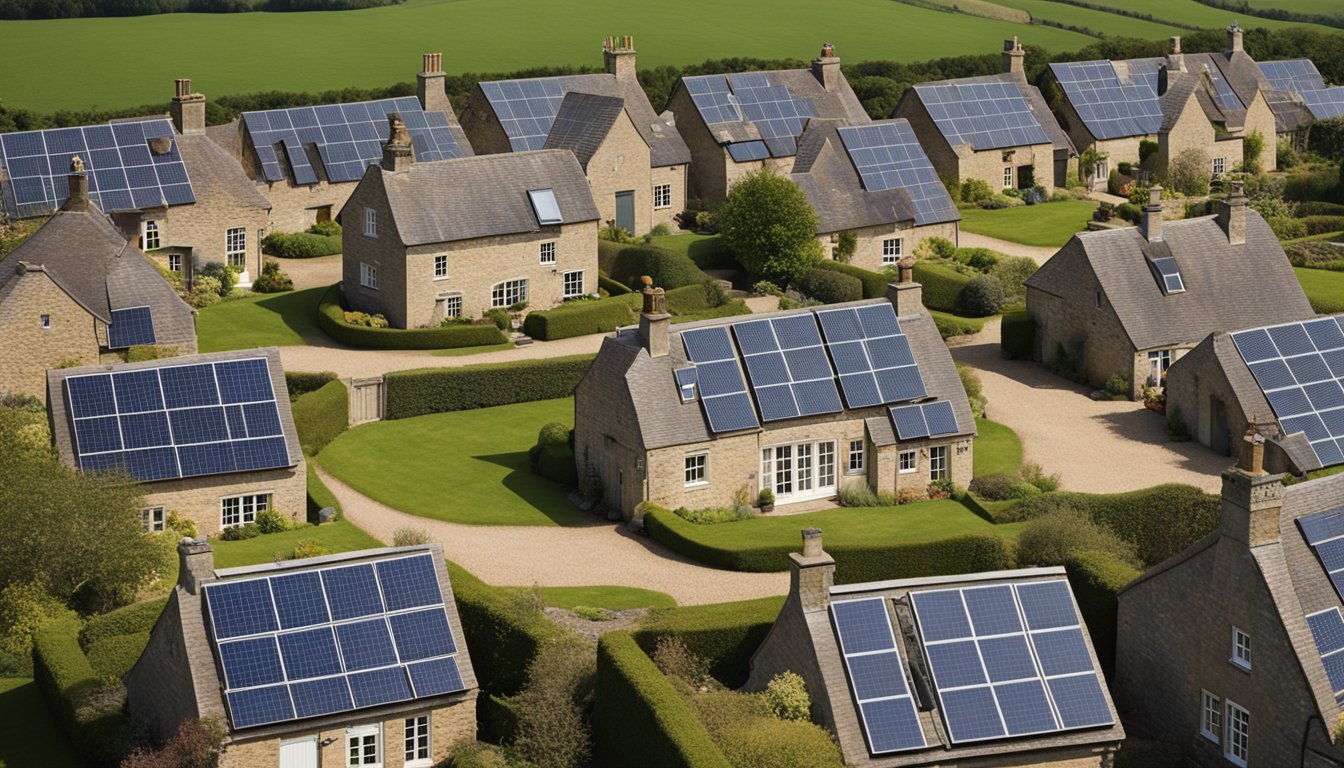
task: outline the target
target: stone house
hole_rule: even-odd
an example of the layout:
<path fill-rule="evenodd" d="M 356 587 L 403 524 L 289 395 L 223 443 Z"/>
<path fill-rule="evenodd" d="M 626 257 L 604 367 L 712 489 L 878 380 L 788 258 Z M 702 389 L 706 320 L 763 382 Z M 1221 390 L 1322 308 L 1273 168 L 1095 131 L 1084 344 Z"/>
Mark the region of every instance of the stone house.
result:
<path fill-rule="evenodd" d="M 482 316 L 485 311 L 526 302 L 530 309 L 547 309 L 569 299 L 598 293 L 597 248 L 598 214 L 586 179 L 573 151 L 547 149 L 421 163 L 394 116 L 392 140 L 386 145 L 382 165 L 371 165 L 343 208 L 343 295 L 350 309 L 384 315 L 393 328 L 437 327 L 445 318 Z"/>
<path fill-rule="evenodd" d="M 665 108 L 673 114 L 677 130 L 689 148 L 691 157 L 689 196 L 710 203 L 725 200 L 730 185 L 753 172 L 768 166 L 785 175 L 793 170 L 798 140 L 811 118 L 835 119 L 854 126 L 871 121 L 843 74 L 831 44 L 826 44 L 809 69 L 750 72 L 683 77 L 674 87 Z"/>
<path fill-rule="evenodd" d="M 1161 387 L 1169 366 L 1211 333 L 1254 325 L 1305 319 L 1315 315 L 1275 235 L 1259 214 L 1249 208 L 1236 182 L 1233 193 L 1221 203 L 1219 214 L 1163 223 L 1160 187 L 1154 187 L 1140 227 L 1078 233 L 1027 281 L 1027 310 L 1035 322 L 1034 358 L 1051 366 L 1067 367 L 1092 386 L 1101 387 L 1115 373 L 1129 379 L 1131 396 L 1140 398 L 1144 386 Z M 1247 275 L 1254 275 L 1253 299 L 1247 292 Z"/>
<path fill-rule="evenodd" d="M 802 676 L 811 697 L 811 719 L 827 728 L 839 743 L 847 765 L 895 768 L 902 766 L 1054 766 L 1058 768 L 1101 768 L 1112 765 L 1125 733 L 1106 687 L 1091 641 L 1062 566 L 840 585 L 834 584 L 835 562 L 822 548 L 820 530 L 804 529 L 802 553 L 790 553 L 791 587 L 778 618 L 753 656 L 746 690 L 763 690 L 774 676 L 788 671 Z"/>
<path fill-rule="evenodd" d="M 829 258 L 837 258 L 843 233 L 854 235 L 854 251 L 846 258 L 852 264 L 875 272 L 894 267 L 927 237 L 939 237 L 957 242 L 960 215 L 906 120 L 896 119 L 849 127 L 830 120 L 812 120 L 801 138 L 791 178 L 802 188 L 818 217 L 818 235 Z"/>
<path fill-rule="evenodd" d="M 908 280 L 913 258 L 904 264 L 906 282 L 891 286 L 889 300 L 881 299 L 670 326 L 660 289 L 646 288 L 639 329 L 623 329 L 604 340 L 593 364 L 576 387 L 574 448 L 580 477 L 590 472 L 601 480 L 605 503 L 629 519 L 644 500 L 663 506 L 697 508 L 730 505 L 743 488 L 752 500 L 768 488 L 779 505 L 833 498 L 841 487 L 865 485 L 878 492 L 923 495 L 932 482 L 946 481 L 965 488 L 971 478 L 975 420 L 951 357 L 921 299 L 921 286 Z"/>
<path fill-rule="evenodd" d="M 88 172 L 79 170 L 65 179 L 69 192 L 60 209 L 22 244 L 0 261 L 0 392 L 45 396 L 47 368 L 121 360 L 132 345 L 159 345 L 187 355 L 197 350 L 192 309 L 179 297 L 175 289 L 88 198 Z"/>
<path fill-rule="evenodd" d="M 255 521 L 259 511 L 276 510 L 293 520 L 306 519 L 306 465 L 292 416 L 279 351 L 275 347 L 175 357 L 141 362 L 47 370 L 47 409 L 53 444 L 64 463 L 86 472 L 120 472 L 141 483 L 143 525 L 149 531 L 165 531 L 168 516 L 175 514 L 192 522 L 204 537 Z"/>
<path fill-rule="evenodd" d="M 1242 440 L 1238 465 L 1223 473 L 1222 514 L 1218 528 L 1182 553 L 1149 570 L 1119 592 L 1115 693 L 1118 709 L 1130 734 L 1179 746 L 1186 764 L 1204 766 L 1253 766 L 1298 765 L 1322 768 L 1344 764 L 1344 751 L 1336 736 L 1344 678 L 1340 586 L 1337 555 L 1344 509 L 1344 474 L 1284 487 L 1282 475 L 1265 471 L 1263 436 L 1249 436 Z"/>
<path fill-rule="evenodd" d="M 635 52 L 631 36 L 606 38 L 603 48 L 605 73 L 487 82 L 477 85 L 462 113 L 462 126 L 479 154 L 567 148 L 575 153 L 589 181 L 603 226 L 612 222 L 634 235 L 643 235 L 659 223 L 675 230 L 677 216 L 685 209 L 688 166 L 692 156 L 671 122 L 655 112 L 636 77 Z"/>
<path fill-rule="evenodd" d="M 1310 58 L 1264 62 L 1260 62 L 1258 66 L 1263 77 L 1262 90 L 1273 113 L 1279 142 L 1287 142 L 1300 149 L 1306 145 L 1306 128 L 1314 121 L 1344 116 L 1344 86 L 1328 86 Z"/>
<path fill-rule="evenodd" d="M 1273 471 L 1297 475 L 1344 463 L 1344 332 L 1340 322 L 1344 314 L 1280 325 L 1210 334 L 1168 371 L 1166 391 L 1168 419 L 1204 445 L 1226 455 L 1236 443 L 1235 437 L 1253 429 L 1269 439 L 1266 464 Z"/>
<path fill-rule="evenodd" d="M 135 736 L 155 743 L 168 739 L 185 719 L 211 719 L 227 728 L 218 768 L 309 768 L 320 765 L 374 765 L 389 768 L 424 768 L 445 762 L 454 743 L 475 738 L 477 687 L 440 544 L 367 550 L 230 569 L 215 569 L 211 547 L 205 540 L 183 539 L 178 546 L 180 576 L 139 660 L 125 676 L 127 711 Z"/>
<path fill-rule="evenodd" d="M 1024 51 L 1016 38 L 1004 42 L 1001 74 L 922 83 L 907 89 L 891 116 L 908 120 L 941 178 L 954 183 L 976 178 L 987 183 L 992 190 L 1026 189 L 1040 184 L 1049 192 L 1066 185 L 1071 158 L 1078 156 L 1068 135 L 1061 129 L 1038 88 L 1027 83 L 1023 65 Z"/>

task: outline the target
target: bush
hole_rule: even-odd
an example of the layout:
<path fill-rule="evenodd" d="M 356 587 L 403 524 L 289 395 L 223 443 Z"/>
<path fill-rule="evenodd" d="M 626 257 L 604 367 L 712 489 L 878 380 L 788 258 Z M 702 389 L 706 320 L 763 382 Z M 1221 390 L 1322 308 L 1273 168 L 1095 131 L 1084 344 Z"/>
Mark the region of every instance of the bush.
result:
<path fill-rule="evenodd" d="M 276 293 L 294 290 L 293 280 L 281 270 L 279 263 L 271 259 L 265 259 L 261 274 L 252 282 L 252 291 L 259 293 Z"/>
<path fill-rule="evenodd" d="M 389 373 L 386 378 L 387 419 L 406 418 L 428 414 L 488 407 L 571 396 L 577 384 L 592 363 L 593 355 L 575 356 L 436 369 L 422 369 Z"/>
<path fill-rule="evenodd" d="M 261 534 L 271 534 L 284 532 L 290 528 L 289 520 L 281 513 L 277 510 L 273 509 L 267 509 L 256 512 L 255 522 Z"/>
<path fill-rule="evenodd" d="M 1289 170 L 1298 164 L 1300 160 L 1297 152 L 1290 142 L 1282 141 L 1277 143 L 1276 150 L 1276 162 L 1277 170 L 1281 171 L 1285 171 Z"/>
<path fill-rule="evenodd" d="M 720 523 L 737 521 L 752 518 L 754 514 L 748 505 L 739 505 L 719 507 L 711 507 L 689 510 L 684 507 L 679 507 L 673 512 L 678 516 L 691 523 L 699 525 Z"/>
<path fill-rule="evenodd" d="M 309 232 L 297 233 L 272 232 L 262 240 L 263 254 L 284 258 L 299 259 L 328 256 L 341 253 L 343 248 L 342 237 L 339 233 L 334 235 L 322 235 Z"/>
<path fill-rule="evenodd" d="M 917 261 L 926 261 L 938 259 L 945 260 L 954 259 L 958 249 L 953 242 L 945 238 L 937 237 L 931 237 L 923 240 L 917 245 L 914 251 L 914 255 Z"/>
<path fill-rule="evenodd" d="M 974 317 L 986 317 L 999 313 L 1005 304 L 1007 295 L 1002 283 L 995 277 L 988 275 L 979 275 L 970 279 L 966 284 L 960 296 L 958 309 L 965 314 Z"/>
<path fill-rule="evenodd" d="M 1301 217 L 1322 216 L 1329 216 L 1344 217 L 1344 204 L 1317 200 L 1298 203 L 1296 207 L 1296 215 Z"/>
<path fill-rule="evenodd" d="M 538 444 L 543 447 L 554 447 L 569 446 L 571 429 L 562 423 L 552 421 L 541 428 L 538 435 Z"/>
<path fill-rule="evenodd" d="M 285 371 L 285 375 L 288 394 L 292 401 L 305 394 L 318 390 L 328 383 L 337 379 L 337 375 L 332 371 L 314 372 Z"/>
<path fill-rule="evenodd" d="M 125 699 L 125 688 L 118 682 L 104 684 L 76 640 L 80 629 L 79 620 L 72 616 L 49 623 L 33 634 L 33 665 L 35 681 L 69 739 L 92 765 L 115 765 L 129 747 L 129 728 L 122 710 Z"/>
<path fill-rule="evenodd" d="M 176 346 L 153 345 L 134 345 L 127 349 L 126 362 L 142 362 L 170 358 L 178 355 L 178 350 Z"/>
<path fill-rule="evenodd" d="M 1334 191 L 1339 182 L 1338 173 L 1334 168 L 1305 171 L 1289 175 L 1284 184 L 1283 197 L 1288 200 L 1302 202 L 1332 199 Z"/>
<path fill-rule="evenodd" d="M 1115 207 L 1114 212 L 1115 216 L 1123 220 L 1138 225 L 1142 219 L 1142 211 L 1141 207 L 1132 203 L 1126 202 Z"/>
<path fill-rule="evenodd" d="M 535 448 L 538 474 L 566 488 L 574 488 L 578 485 L 575 457 L 572 449 L 567 441 L 561 444 L 550 446 L 539 446 Z"/>
<path fill-rule="evenodd" d="M 773 677 L 767 685 L 764 695 L 767 705 L 774 716 L 783 720 L 806 721 L 810 718 L 811 699 L 807 691 L 805 682 L 801 676 L 791 671 L 785 671 Z"/>
<path fill-rule="evenodd" d="M 220 538 L 225 541 L 236 541 L 253 539 L 261 535 L 262 533 L 258 525 L 254 522 L 238 526 L 234 526 L 223 529 L 220 534 Z"/>
<path fill-rule="evenodd" d="M 1140 164 L 1145 162 L 1159 151 L 1160 147 L 1159 142 L 1144 139 L 1139 142 L 1139 152 Z"/>
<path fill-rule="evenodd" d="M 961 296 L 970 278 L 949 267 L 936 263 L 917 261 L 913 269 L 913 279 L 922 284 L 922 296 L 924 306 L 930 309 L 948 312 L 957 312 L 961 305 Z"/>
<path fill-rule="evenodd" d="M 993 473 L 995 474 L 977 475 L 971 480 L 968 490 L 979 498 L 989 501 L 1002 501 L 1012 498 L 1012 486 L 1020 481 L 1019 476 L 1003 473 Z"/>
<path fill-rule="evenodd" d="M 318 326 L 333 340 L 354 347 L 381 349 L 435 349 L 468 347 L 502 343 L 508 340 L 499 329 L 490 325 L 458 325 L 440 328 L 420 329 L 365 328 L 347 323 L 345 319 L 340 284 L 328 289 L 319 303 Z"/>
<path fill-rule="evenodd" d="M 607 296 L 619 296 L 631 293 L 631 289 L 619 282 L 610 278 L 607 275 L 599 273 L 598 281 L 600 290 L 606 291 Z"/>
<path fill-rule="evenodd" d="M 1259 173 L 1261 169 L 1261 157 L 1263 152 L 1265 141 L 1263 134 L 1257 129 L 1249 132 L 1243 139 L 1243 169 L 1249 173 Z"/>
<path fill-rule="evenodd" d="M 841 768 L 844 764 L 839 748 L 826 730 L 809 722 L 787 721 L 772 717 L 764 696 L 717 690 L 705 692 L 683 692 L 730 764 L 755 768 Z"/>
<path fill-rule="evenodd" d="M 1020 198 L 1004 194 L 997 194 L 989 198 L 980 201 L 978 205 L 980 208 L 988 210 L 997 210 L 1022 206 L 1026 203 Z"/>
<path fill-rule="evenodd" d="M 1024 462 L 1021 467 L 1020 474 L 1023 480 L 1039 490 L 1048 493 L 1059 490 L 1061 482 L 1059 473 L 1047 474 L 1039 463 L 1033 462 Z"/>
<path fill-rule="evenodd" d="M 386 318 L 381 314 L 368 314 L 363 312 L 353 311 L 344 311 L 343 316 L 346 323 L 353 326 L 382 329 L 388 328 L 389 324 Z"/>
<path fill-rule="evenodd" d="M 1034 260 L 1027 257 L 1006 256 L 1001 258 L 989 269 L 989 275 L 999 280 L 1005 292 L 1005 306 L 1021 306 L 1025 304 L 1026 298 L 1026 292 L 1025 281 L 1037 271 L 1038 265 Z"/>
<path fill-rule="evenodd" d="M 198 309 L 212 306 L 220 302 L 220 281 L 212 276 L 198 275 L 193 278 L 191 289 L 185 299 L 190 306 Z"/>
<path fill-rule="evenodd" d="M 857 278 L 862 283 L 862 298 L 866 299 L 877 298 L 885 298 L 889 281 L 886 275 L 846 264 L 830 260 L 823 260 L 816 265 L 818 270 L 826 270 Z"/>
<path fill-rule="evenodd" d="M 994 196 L 995 192 L 986 181 L 976 178 L 969 178 L 962 181 L 960 189 L 960 198 L 963 202 L 972 203 L 978 203 Z"/>
<path fill-rule="evenodd" d="M 106 679 L 119 679 L 127 673 L 138 660 L 148 644 L 150 636 L 148 631 L 131 634 L 114 636 L 101 639 L 89 646 L 88 657 L 91 666 L 100 677 Z"/>
<path fill-rule="evenodd" d="M 132 604 L 107 613 L 91 617 L 79 632 L 79 644 L 88 651 L 95 644 L 110 638 L 149 632 L 157 621 L 167 602 L 167 597 Z"/>
<path fill-rule="evenodd" d="M 703 660 L 709 674 L 727 687 L 740 687 L 748 679 L 750 659 L 772 628 L 783 604 L 783 597 L 769 597 L 737 602 L 659 609 L 650 612 L 643 623 L 632 633 L 639 644 L 650 655 L 665 641 L 674 639 L 682 643 L 689 653 Z"/>
<path fill-rule="evenodd" d="M 769 281 L 758 281 L 752 287 L 752 293 L 756 296 L 778 296 L 782 294 L 780 287 Z"/>
<path fill-rule="evenodd" d="M 1170 160 L 1166 172 L 1166 182 L 1168 187 L 1186 196 L 1200 196 L 1208 194 L 1211 163 L 1208 155 L 1203 149 L 1189 148 L 1178 153 L 1176 157 Z"/>
<path fill-rule="evenodd" d="M 488 320 L 499 330 L 506 333 L 512 331 L 512 316 L 508 309 L 502 308 L 489 308 L 483 314 L 483 320 Z"/>
<path fill-rule="evenodd" d="M 1073 553 L 1087 549 L 1106 552 L 1118 560 L 1136 568 L 1139 564 L 1133 546 L 1108 529 L 1102 527 L 1080 510 L 1060 509 L 1032 520 L 1023 527 L 1017 540 L 1017 561 L 1020 566 L 1060 566 L 1065 564 Z"/>
<path fill-rule="evenodd" d="M 802 189 L 788 177 L 767 168 L 750 174 L 732 185 L 725 202 L 715 216 L 725 243 L 754 279 L 766 279 L 789 285 L 799 279 L 816 265 L 821 258 L 822 247 L 816 236 L 818 225 L 817 216 Z"/>
<path fill-rule="evenodd" d="M 1336 215 L 1314 215 L 1304 217 L 1300 220 L 1305 227 L 1308 235 L 1317 235 L 1344 231 L 1344 216 Z"/>
<path fill-rule="evenodd" d="M 312 234 L 326 236 L 338 236 L 342 234 L 342 227 L 335 219 L 328 219 L 328 220 L 316 222 L 308 228 L 307 232 Z"/>
<path fill-rule="evenodd" d="M 692 653 L 681 638 L 676 636 L 661 636 L 656 639 L 653 652 L 649 654 L 657 667 L 665 675 L 679 680 L 695 688 L 707 684 L 712 678 L 710 674 L 708 661 L 699 655 Z"/>
<path fill-rule="evenodd" d="M 1132 389 L 1129 376 L 1120 372 L 1114 372 L 1107 380 L 1104 387 L 1105 391 L 1114 398 L 1128 398 Z"/>
<path fill-rule="evenodd" d="M 1344 248 L 1330 243 L 1319 241 L 1307 241 L 1286 245 L 1284 249 L 1291 265 L 1301 267 L 1328 268 L 1344 260 Z"/>
<path fill-rule="evenodd" d="M 591 750 L 589 729 L 584 716 L 592 704 L 596 661 L 590 650 L 574 638 L 560 642 L 554 641 L 546 643 L 527 669 L 528 682 L 510 704 L 517 716 L 516 731 L 512 746 L 521 757 L 536 765 L 551 768 L 578 768 L 587 764 Z"/>
<path fill-rule="evenodd" d="M 509 763 L 504 749 L 494 744 L 481 741 L 464 741 L 453 745 L 450 750 L 452 757 L 450 761 L 439 764 L 438 768 L 509 768 Z M 490 700 L 490 697 L 481 697 L 478 701 L 478 707 L 480 700 Z M 485 738 L 484 731 L 480 738 Z"/>
<path fill-rule="evenodd" d="M 597 244 L 599 271 L 610 276 L 612 267 L 618 254 L 628 246 L 621 244 L 599 239 Z"/>
<path fill-rule="evenodd" d="M 1290 240 L 1306 237 L 1308 233 L 1305 223 L 1301 220 L 1287 217 L 1274 217 L 1267 220 L 1269 226 L 1279 240 Z"/>
<path fill-rule="evenodd" d="M 343 382 L 334 379 L 315 391 L 293 399 L 292 412 L 301 447 L 305 455 L 314 456 L 349 427 L 349 394 Z"/>
<path fill-rule="evenodd" d="M 599 239 L 622 244 L 635 242 L 631 232 L 622 227 L 617 226 L 614 221 L 610 221 L 607 225 L 601 228 L 598 233 Z"/>
<path fill-rule="evenodd" d="M 561 636 L 561 630 L 544 616 L 537 602 L 526 595 L 488 585 L 449 561 L 447 565 L 473 667 L 482 691 L 510 697 L 522 689 L 527 680 L 527 668 L 546 643 Z"/>
<path fill-rule="evenodd" d="M 958 248 L 954 257 L 958 262 L 966 264 L 975 270 L 984 273 L 989 272 L 999 261 L 1001 254 L 986 248 Z"/>
<path fill-rule="evenodd" d="M 195 272 L 194 282 L 199 282 L 201 278 L 212 278 L 218 282 L 218 295 L 222 298 L 227 298 L 237 284 L 237 273 L 223 264 L 216 262 L 205 265 Z"/>
<path fill-rule="evenodd" d="M 626 247 L 618 253 L 608 274 L 616 281 L 638 291 L 643 289 L 642 276 L 652 277 L 654 286 L 668 290 L 702 283 L 710 278 L 687 256 L 677 252 L 653 246 Z"/>
<path fill-rule="evenodd" d="M 1071 588 L 1089 633 L 1101 667 L 1108 678 L 1113 675 L 1117 630 L 1117 595 L 1121 589 L 1140 575 L 1141 571 L 1111 554 L 1084 547 L 1070 555 L 1065 564 Z"/>
<path fill-rule="evenodd" d="M 863 299 L 863 283 L 855 277 L 824 269 L 814 269 L 802 276 L 796 285 L 800 293 L 825 304 L 830 304 L 857 301 Z"/>
<path fill-rule="evenodd" d="M 866 483 L 854 483 L 841 486 L 837 492 L 837 503 L 843 507 L 874 507 L 897 506 L 897 501 L 893 495 L 885 492 L 876 494 Z"/>
<path fill-rule="evenodd" d="M 73 618 L 72 612 L 39 585 L 34 583 L 12 583 L 0 588 L 0 676 L 32 677 L 32 640 L 34 633 L 53 622 Z"/>
<path fill-rule="evenodd" d="M 421 529 L 404 527 L 396 529 L 393 533 L 392 546 L 397 547 L 415 546 L 429 544 L 432 540 L 428 533 Z"/>
<path fill-rule="evenodd" d="M 625 296 L 594 301 L 574 302 L 549 310 L 529 313 L 524 321 L 523 332 L 534 339 L 549 341 L 611 331 L 618 327 L 633 324 L 636 320 L 636 314 Z"/>

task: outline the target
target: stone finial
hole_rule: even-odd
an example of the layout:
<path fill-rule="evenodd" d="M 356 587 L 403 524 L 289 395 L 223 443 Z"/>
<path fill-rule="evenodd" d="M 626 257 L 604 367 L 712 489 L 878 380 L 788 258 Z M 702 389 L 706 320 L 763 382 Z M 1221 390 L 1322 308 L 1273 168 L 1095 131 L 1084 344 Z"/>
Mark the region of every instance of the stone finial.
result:
<path fill-rule="evenodd" d="M 415 161 L 415 155 L 414 148 L 405 123 L 398 113 L 390 113 L 388 117 L 389 125 L 389 139 L 383 149 L 383 159 L 381 165 L 384 171 L 393 172 L 407 171 Z"/>
<path fill-rule="evenodd" d="M 655 314 L 654 291 L 652 284 L 652 278 L 646 275 L 640 277 L 643 284 L 642 295 L 643 302 L 642 311 L 643 314 Z"/>
<path fill-rule="evenodd" d="M 72 157 L 71 162 L 71 173 L 83 173 L 85 170 L 85 165 L 82 159 L 77 155 Z"/>
<path fill-rule="evenodd" d="M 819 55 L 819 58 L 831 58 L 835 56 L 834 46 L 828 42 L 824 42 Z"/>
<path fill-rule="evenodd" d="M 62 210 L 69 211 L 82 211 L 87 210 L 89 205 L 88 184 L 88 177 L 85 171 L 85 165 L 81 157 L 75 155 L 71 160 L 70 173 L 67 178 L 68 184 L 68 192 L 66 201 L 62 206 Z"/>
<path fill-rule="evenodd" d="M 1243 50 L 1243 30 L 1235 20 L 1227 29 L 1227 52 L 1239 52 Z"/>
<path fill-rule="evenodd" d="M 805 557 L 817 557 L 821 556 L 823 552 L 822 541 L 822 531 L 817 528 L 806 528 L 801 531 L 803 545 L 802 546 L 802 555 Z"/>
<path fill-rule="evenodd" d="M 1161 205 L 1163 188 L 1159 185 L 1153 185 L 1149 190 L 1149 205 Z"/>
<path fill-rule="evenodd" d="M 907 255 L 898 260 L 896 265 L 899 272 L 899 284 L 907 284 L 913 282 L 913 267 L 916 262 L 913 256 Z"/>
<path fill-rule="evenodd" d="M 1181 36 L 1172 36 L 1170 39 L 1170 54 L 1182 54 L 1181 45 Z"/>

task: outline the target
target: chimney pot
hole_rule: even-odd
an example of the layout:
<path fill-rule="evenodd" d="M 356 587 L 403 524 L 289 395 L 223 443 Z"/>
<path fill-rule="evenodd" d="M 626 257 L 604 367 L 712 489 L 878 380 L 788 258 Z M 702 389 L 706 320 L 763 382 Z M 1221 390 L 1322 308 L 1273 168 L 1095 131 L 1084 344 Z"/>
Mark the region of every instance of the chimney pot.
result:
<path fill-rule="evenodd" d="M 191 594 L 199 594 L 201 583 L 214 579 L 213 551 L 207 540 L 204 536 L 197 539 L 182 537 L 177 547 L 179 558 L 179 576 L 178 585 Z"/>
<path fill-rule="evenodd" d="M 790 553 L 791 582 L 789 599 L 798 601 L 803 611 L 809 613 L 827 610 L 830 600 L 830 592 L 834 582 L 835 561 L 822 548 L 822 532 L 814 527 L 802 530 L 803 544 L 802 553 Z"/>
<path fill-rule="evenodd" d="M 1017 36 L 1004 41 L 1003 51 L 1001 55 L 1002 72 L 1008 74 L 1019 75 L 1025 78 L 1024 67 L 1024 52 Z"/>
<path fill-rule="evenodd" d="M 604 39 L 603 52 L 605 71 L 620 81 L 633 81 L 637 80 L 636 67 L 636 53 L 633 43 L 633 36 L 624 35 L 620 36 L 610 36 Z"/>
<path fill-rule="evenodd" d="M 433 112 L 443 112 L 449 115 L 453 114 L 445 89 L 446 77 L 442 69 L 441 52 L 422 54 L 422 71 L 417 74 L 417 97 L 423 110 Z"/>
<path fill-rule="evenodd" d="M 175 80 L 175 93 L 170 106 L 170 114 L 177 131 L 181 134 L 199 134 L 205 132 L 205 98 L 202 94 L 191 92 L 191 80 L 187 78 L 180 78 Z"/>
<path fill-rule="evenodd" d="M 640 336 L 644 347 L 650 357 L 666 357 L 669 352 L 669 339 L 670 317 L 665 308 L 665 293 L 663 289 L 654 287 L 650 276 L 642 276 L 641 281 L 645 284 L 642 293 L 643 303 L 640 319 Z"/>
<path fill-rule="evenodd" d="M 801 531 L 803 544 L 802 547 L 802 555 L 805 557 L 818 557 L 823 554 L 822 541 L 822 531 L 817 528 L 806 528 Z"/>
<path fill-rule="evenodd" d="M 68 196 L 61 210 L 70 211 L 86 211 L 89 205 L 88 188 L 88 180 L 82 159 L 77 155 L 71 158 L 71 171 L 68 177 Z"/>
<path fill-rule="evenodd" d="M 1172 36 L 1170 39 L 1170 54 L 1182 54 L 1181 45 L 1181 36 Z"/>
<path fill-rule="evenodd" d="M 1161 185 L 1153 185 L 1149 191 L 1149 204 L 1144 207 L 1141 228 L 1141 233 L 1148 242 L 1154 242 L 1162 240 L 1163 211 L 1161 203 L 1163 191 Z"/>
<path fill-rule="evenodd" d="M 1227 29 L 1227 44 L 1228 52 L 1239 52 L 1243 51 L 1243 30 L 1235 20 Z"/>
<path fill-rule="evenodd" d="M 414 147 L 411 141 L 406 125 L 398 113 L 390 113 L 388 117 L 389 125 L 389 140 L 384 146 L 381 166 L 385 172 L 400 172 L 408 170 L 415 161 Z"/>

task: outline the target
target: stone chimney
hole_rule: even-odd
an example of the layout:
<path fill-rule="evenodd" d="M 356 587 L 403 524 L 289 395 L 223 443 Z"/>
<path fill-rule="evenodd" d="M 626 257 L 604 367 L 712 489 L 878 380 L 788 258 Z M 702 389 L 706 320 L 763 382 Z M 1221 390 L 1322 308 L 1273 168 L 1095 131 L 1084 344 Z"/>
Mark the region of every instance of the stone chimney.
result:
<path fill-rule="evenodd" d="M 71 172 L 68 176 L 68 196 L 61 209 L 67 211 L 86 211 L 89 205 L 88 186 L 88 180 L 82 159 L 77 155 L 71 158 Z"/>
<path fill-rule="evenodd" d="M 175 81 L 175 94 L 171 102 L 170 111 L 173 122 L 179 133 L 184 135 L 205 133 L 205 97 L 201 94 L 192 92 L 190 79 L 180 78 Z"/>
<path fill-rule="evenodd" d="M 179 558 L 179 574 L 178 585 L 191 594 L 199 594 L 201 584 L 214 578 L 213 551 L 206 538 L 193 539 L 189 537 L 183 537 L 179 542 L 177 549 Z"/>
<path fill-rule="evenodd" d="M 620 81 L 636 81 L 636 51 L 633 44 L 633 36 L 623 35 L 605 38 L 603 48 L 603 58 L 606 71 Z"/>
<path fill-rule="evenodd" d="M 1008 74 L 1012 74 L 1025 80 L 1024 65 L 1024 51 L 1016 36 L 1010 40 L 1005 40 L 1001 57 L 1001 72 Z"/>
<path fill-rule="evenodd" d="M 1231 184 L 1231 192 L 1219 205 L 1217 221 L 1227 236 L 1230 245 L 1243 245 L 1246 241 L 1246 219 L 1247 199 L 1243 192 L 1243 182 L 1235 179 Z"/>
<path fill-rule="evenodd" d="M 422 55 L 422 71 L 417 74 L 417 97 L 423 110 L 451 113 L 451 106 L 445 91 L 445 74 L 442 69 L 441 53 L 427 53 Z"/>
<path fill-rule="evenodd" d="M 911 256 L 905 256 L 896 263 L 899 271 L 899 278 L 897 283 L 888 284 L 886 297 L 892 304 L 897 317 L 924 313 L 925 309 L 922 303 L 922 285 L 913 280 L 913 267 L 916 260 Z"/>
<path fill-rule="evenodd" d="M 835 560 L 822 549 L 822 531 L 815 528 L 802 529 L 803 546 L 801 553 L 790 553 L 791 569 L 790 598 L 796 598 L 805 614 L 827 610 L 830 599 L 830 592 L 834 582 Z"/>
<path fill-rule="evenodd" d="M 1172 36 L 1170 39 L 1170 48 L 1167 58 L 1166 66 L 1173 76 L 1185 70 L 1180 36 Z"/>
<path fill-rule="evenodd" d="M 1252 547 L 1278 542 L 1280 538 L 1280 516 L 1284 493 L 1283 474 L 1270 474 L 1264 469 L 1265 438 L 1257 433 L 1253 424 L 1243 440 L 1237 465 L 1223 473 L 1221 534 Z"/>
<path fill-rule="evenodd" d="M 644 287 L 642 292 L 643 304 L 640 317 L 640 337 L 646 350 L 651 358 L 666 357 L 669 351 L 669 337 L 670 317 L 665 308 L 665 293 L 663 289 L 653 287 L 650 276 L 641 276 Z"/>
<path fill-rule="evenodd" d="M 388 117 L 389 123 L 389 140 L 384 146 L 381 167 L 388 172 L 403 172 L 409 169 L 415 162 L 414 148 L 406 126 L 398 113 L 390 113 Z"/>
<path fill-rule="evenodd" d="M 811 64 L 812 73 L 827 92 L 838 90 L 841 76 L 840 60 L 836 55 L 833 45 L 829 43 L 824 43 L 819 55 Z"/>
<path fill-rule="evenodd" d="M 1227 28 L 1227 53 L 1243 52 L 1243 31 L 1237 22 L 1235 22 Z"/>
<path fill-rule="evenodd" d="M 1149 190 L 1150 201 L 1143 209 L 1143 216 L 1140 226 L 1140 232 L 1148 242 L 1162 241 L 1163 208 L 1161 204 L 1163 188 L 1159 185 L 1153 185 Z"/>

